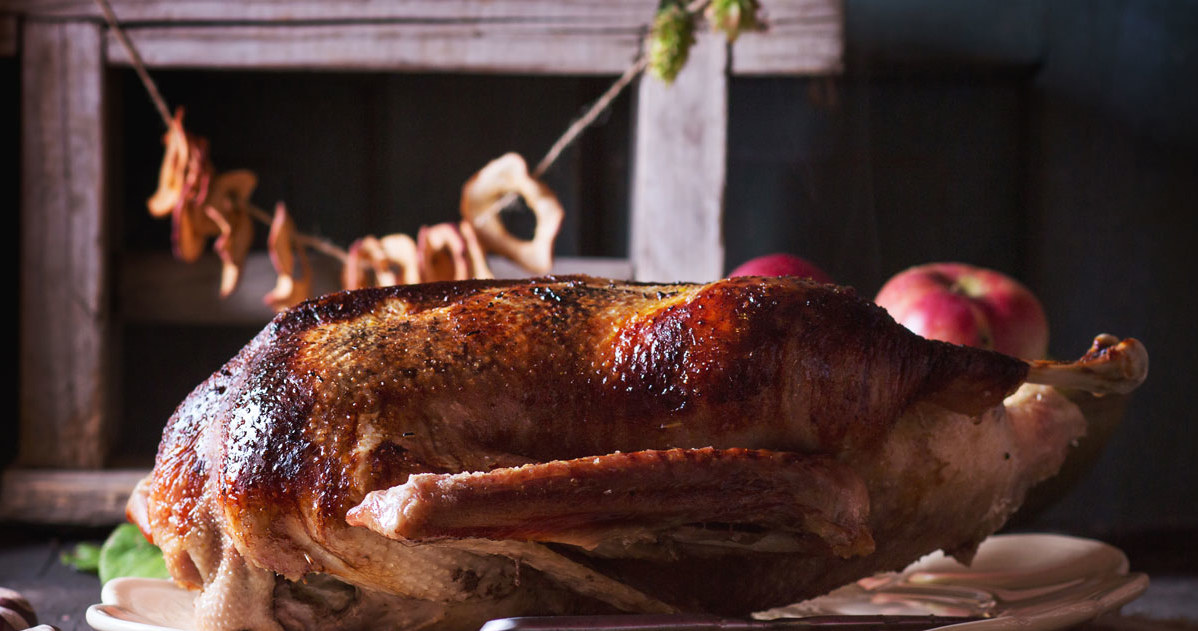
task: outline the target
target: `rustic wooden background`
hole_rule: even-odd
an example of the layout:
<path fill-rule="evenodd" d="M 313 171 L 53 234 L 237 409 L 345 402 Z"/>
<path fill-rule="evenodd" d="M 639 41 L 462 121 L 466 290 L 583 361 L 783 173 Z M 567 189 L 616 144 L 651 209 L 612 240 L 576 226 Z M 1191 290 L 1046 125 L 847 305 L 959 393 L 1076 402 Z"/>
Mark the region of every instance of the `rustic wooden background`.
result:
<path fill-rule="evenodd" d="M 1198 228 L 1198 5 L 1183 2 L 1081 1 L 885 2 L 846 1 L 846 73 L 837 79 L 731 79 L 724 233 L 728 268 L 755 254 L 785 249 L 816 260 L 839 280 L 870 296 L 891 273 L 928 260 L 968 260 L 1022 277 L 1044 300 L 1053 326 L 1052 354 L 1074 357 L 1101 331 L 1140 337 L 1152 352 L 1152 373 L 1096 468 L 1070 496 L 1027 526 L 1096 535 L 1198 529 L 1198 438 L 1190 402 L 1198 309 L 1191 282 Z M 413 75 L 165 71 L 157 74 L 171 102 L 188 104 L 191 127 L 212 138 L 220 168 L 250 167 L 260 173 L 259 205 L 286 199 L 304 224 L 342 242 L 361 233 L 405 230 L 450 215 L 464 173 L 507 149 L 537 156 L 607 81 L 603 79 Z M 125 313 L 119 324 L 119 402 L 124 426 L 115 463 L 145 464 L 170 407 L 253 334 L 256 325 L 164 324 Z M 627 95 L 548 178 L 569 208 L 560 253 L 623 256 L 628 249 L 630 106 Z M 114 231 L 118 264 L 134 252 L 166 247 L 165 224 L 148 222 L 141 203 L 153 187 L 159 151 L 157 121 L 129 70 L 108 72 L 111 123 L 126 132 L 111 138 L 110 196 L 120 220 Z M 16 162 L 18 93 L 0 90 L 0 151 Z M 0 171 L 0 202 L 15 210 L 18 174 Z M 15 411 L 0 435 L 0 457 L 14 454 Z M 19 86 L 17 65 L 0 58 L 0 86 Z M 19 230 L 12 230 L 8 244 L 15 263 Z"/>
<path fill-rule="evenodd" d="M 256 199 L 264 208 L 284 199 L 301 227 L 345 246 L 359 236 L 403 232 L 414 236 L 420 226 L 455 219 L 462 181 L 486 162 L 507 151 L 517 151 L 535 161 L 579 113 L 610 85 L 611 77 L 512 77 L 481 75 L 336 73 L 163 71 L 155 73 L 163 91 L 176 102 L 189 104 L 188 127 L 209 137 L 218 169 L 252 168 L 261 174 Z M 145 431 L 146 419 L 163 419 L 186 392 L 244 344 L 263 325 L 262 319 L 216 324 L 200 314 L 187 323 L 151 304 L 154 296 L 127 284 L 117 294 L 126 300 L 114 307 L 124 315 L 119 353 L 136 361 L 121 361 L 122 440 L 113 456 L 116 465 L 134 466 L 157 445 L 157 433 Z M 565 153 L 546 178 L 568 210 L 556 247 L 558 255 L 626 257 L 628 250 L 630 95 L 618 98 L 612 111 Z M 128 277 L 139 277 L 145 270 L 128 268 L 167 260 L 145 258 L 170 246 L 169 222 L 149 220 L 142 203 L 155 189 L 154 164 L 161 159 L 160 127 L 132 71 L 112 72 L 110 95 L 118 95 L 111 125 L 128 131 L 112 143 L 112 164 L 124 165 L 110 187 L 112 208 L 120 209 L 119 249 Z M 514 231 L 531 234 L 531 214 L 513 212 L 509 223 Z M 171 378 L 170 387 L 145 388 L 146 376 Z M 264 250 L 265 231 L 259 231 L 256 251 Z M 181 367 L 180 356 L 198 360 Z"/>

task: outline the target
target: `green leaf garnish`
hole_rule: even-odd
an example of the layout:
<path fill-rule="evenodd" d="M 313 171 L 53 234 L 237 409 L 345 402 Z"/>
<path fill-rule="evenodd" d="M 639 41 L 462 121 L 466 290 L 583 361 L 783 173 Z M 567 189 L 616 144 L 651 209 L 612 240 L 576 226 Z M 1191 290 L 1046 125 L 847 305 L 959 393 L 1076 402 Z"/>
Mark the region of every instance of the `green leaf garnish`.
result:
<path fill-rule="evenodd" d="M 116 528 L 104 543 L 99 552 L 98 569 L 101 584 L 114 578 L 123 577 L 169 578 L 169 573 L 166 568 L 162 553 L 159 548 L 148 542 L 137 527 L 132 524 L 122 524 Z"/>
<path fill-rule="evenodd" d="M 76 545 L 72 551 L 63 552 L 60 556 L 60 561 L 64 564 L 72 567 L 76 570 L 82 572 L 98 572 L 101 546 L 93 543 L 81 543 Z"/>

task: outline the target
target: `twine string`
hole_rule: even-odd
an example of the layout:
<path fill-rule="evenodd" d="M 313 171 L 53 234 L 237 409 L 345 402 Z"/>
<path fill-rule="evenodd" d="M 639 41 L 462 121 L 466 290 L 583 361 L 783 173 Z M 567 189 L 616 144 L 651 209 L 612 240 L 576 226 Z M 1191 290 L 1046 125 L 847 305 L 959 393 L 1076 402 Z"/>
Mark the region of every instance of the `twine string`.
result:
<path fill-rule="evenodd" d="M 575 120 L 553 144 L 536 166 L 531 174 L 534 179 L 540 179 L 562 154 L 611 104 L 634 79 L 646 70 L 649 56 L 641 49 L 633 62 L 601 96 L 589 106 L 582 116 Z M 95 0 L 110 27 L 125 51 L 133 68 L 148 94 L 165 126 L 169 129 L 172 119 L 169 107 L 149 73 L 142 57 L 122 26 L 108 0 Z M 296 231 L 294 237 L 297 243 L 310 247 L 344 263 L 348 257 L 346 250 L 326 240 Z M 519 196 L 510 191 L 498 199 L 474 219 L 475 226 L 481 226 L 492 217 L 508 208 Z M 271 214 L 251 204 L 247 209 L 252 218 L 259 222 L 269 226 L 272 221 Z M 692 15 L 702 10 L 711 0 L 691 0 L 685 10 Z"/>

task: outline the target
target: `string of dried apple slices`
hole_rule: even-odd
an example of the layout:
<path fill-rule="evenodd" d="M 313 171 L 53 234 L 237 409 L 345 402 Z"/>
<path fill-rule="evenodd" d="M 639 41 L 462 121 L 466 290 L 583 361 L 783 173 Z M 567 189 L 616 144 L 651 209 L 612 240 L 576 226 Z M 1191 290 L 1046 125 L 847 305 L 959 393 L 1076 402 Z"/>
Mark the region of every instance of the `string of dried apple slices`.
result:
<path fill-rule="evenodd" d="M 686 61 L 699 13 L 733 42 L 741 31 L 760 29 L 758 0 L 667 0 L 660 5 L 641 54 L 584 115 L 572 123 L 531 173 L 522 157 L 510 152 L 488 163 L 463 186 L 460 207 L 462 220 L 421 227 L 415 240 L 406 234 L 361 237 L 347 251 L 329 242 L 299 232 L 281 201 L 271 215 L 251 204 L 250 197 L 257 184 L 257 175 L 244 169 L 217 174 L 209 158 L 208 141 L 185 131 L 181 107 L 173 116 L 107 0 L 96 1 L 128 56 L 167 128 L 158 188 L 147 204 L 152 217 L 172 217 L 172 244 L 175 257 L 191 263 L 200 258 L 210 239 L 222 263 L 220 295 L 225 298 L 237 289 L 253 238 L 254 221 L 269 225 L 268 251 L 277 275 L 276 286 L 262 298 L 275 311 L 284 310 L 311 296 L 313 282 L 306 250 L 311 248 L 342 261 L 342 284 L 344 289 L 472 278 L 493 278 L 484 252 L 505 256 L 532 274 L 546 274 L 552 269 L 554 244 L 565 214 L 556 194 L 539 179 L 566 147 L 599 116 L 632 80 L 646 70 L 664 81 L 671 82 Z M 498 214 L 521 196 L 537 218 L 532 239 L 519 239 L 507 230 Z"/>
<path fill-rule="evenodd" d="M 522 157 L 511 152 L 483 167 L 463 188 L 461 206 L 462 220 L 421 227 L 416 239 L 401 233 L 377 237 L 370 235 L 358 239 L 344 252 L 325 242 L 322 250 L 343 262 L 342 285 L 345 289 L 473 278 L 493 278 L 484 253 L 491 252 L 511 259 L 532 274 L 545 274 L 552 268 L 553 246 L 565 213 L 556 195 L 547 185 L 531 176 Z M 153 217 L 172 217 L 172 241 L 174 256 L 190 263 L 198 259 L 213 238 L 213 248 L 222 262 L 220 295 L 225 298 L 237 288 L 254 234 L 253 218 L 265 214 L 249 201 L 258 179 L 251 171 L 237 170 L 217 174 L 208 154 L 208 141 L 185 131 L 181 108 L 171 120 L 164 141 L 166 149 L 160 170 L 158 188 L 146 203 Z M 305 250 L 314 240 L 301 234 L 281 201 L 269 219 L 268 252 L 278 277 L 276 285 L 263 299 L 274 310 L 284 310 L 311 296 L 312 274 Z M 522 240 L 509 233 L 496 213 L 484 216 L 492 204 L 509 193 L 521 194 L 537 218 L 535 232 L 531 240 Z"/>

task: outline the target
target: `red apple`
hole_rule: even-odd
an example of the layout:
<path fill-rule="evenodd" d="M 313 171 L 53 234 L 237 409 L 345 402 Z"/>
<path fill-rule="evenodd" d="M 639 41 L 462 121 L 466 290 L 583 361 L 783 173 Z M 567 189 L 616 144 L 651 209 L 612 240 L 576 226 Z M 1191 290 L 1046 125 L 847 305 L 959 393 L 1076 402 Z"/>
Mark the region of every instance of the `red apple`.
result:
<path fill-rule="evenodd" d="M 776 253 L 750 259 L 734 269 L 728 276 L 783 276 L 787 275 L 808 278 L 823 283 L 832 283 L 831 277 L 812 263 L 800 257 L 785 253 Z"/>
<path fill-rule="evenodd" d="M 923 337 L 989 349 L 1027 359 L 1039 359 L 1047 355 L 1048 325 L 1043 308 L 1033 293 L 1019 282 L 999 272 L 960 263 L 931 263 L 910 268 L 894 276 L 879 291 L 875 302 L 886 309 L 895 320 Z"/>

